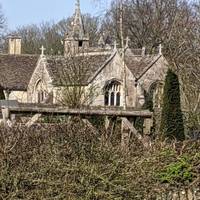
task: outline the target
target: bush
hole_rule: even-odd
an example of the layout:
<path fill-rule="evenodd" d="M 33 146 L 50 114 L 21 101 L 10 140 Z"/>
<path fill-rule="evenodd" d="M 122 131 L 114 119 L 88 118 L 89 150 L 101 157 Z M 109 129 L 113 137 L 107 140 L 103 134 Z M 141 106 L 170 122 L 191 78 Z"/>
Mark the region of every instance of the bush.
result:
<path fill-rule="evenodd" d="M 119 150 L 119 146 L 109 144 L 109 146 L 103 146 L 100 135 L 94 133 L 84 125 L 79 118 L 72 118 L 71 122 L 61 124 L 43 125 L 36 126 L 29 129 L 20 126 L 11 129 L 1 128 L 0 131 L 0 199 L 57 199 L 61 200 L 65 199 L 84 200 L 99 200 L 122 199 L 131 200 L 152 199 L 158 192 L 167 190 L 170 187 L 178 188 L 188 186 L 198 182 L 199 171 L 197 166 L 200 166 L 200 143 L 185 143 L 178 146 L 178 149 L 175 144 L 167 144 L 157 141 L 149 150 L 144 150 L 141 145 L 132 139 L 133 143 L 131 144 L 129 153 L 125 154 Z"/>

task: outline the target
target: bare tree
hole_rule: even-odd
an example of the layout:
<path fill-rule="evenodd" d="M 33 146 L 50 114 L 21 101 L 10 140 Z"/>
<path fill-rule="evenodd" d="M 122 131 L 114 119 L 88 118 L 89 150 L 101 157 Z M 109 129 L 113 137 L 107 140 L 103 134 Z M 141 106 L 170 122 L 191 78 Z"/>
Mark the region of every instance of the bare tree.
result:
<path fill-rule="evenodd" d="M 6 25 L 6 19 L 3 13 L 1 3 L 0 6 L 0 51 L 3 51 L 5 44 L 5 39 Z"/>
<path fill-rule="evenodd" d="M 71 30 L 72 18 L 70 17 L 71 18 L 64 19 L 58 22 L 59 23 L 50 22 L 42 23 L 38 25 L 34 24 L 20 27 L 10 33 L 11 34 L 16 34 L 21 36 L 22 38 L 22 52 L 26 54 L 39 54 L 40 52 L 40 48 L 43 44 L 46 48 L 46 53 L 50 55 L 54 55 L 63 54 L 63 50 L 64 50 L 62 43 L 63 39 L 64 41 L 65 34 Z M 99 32 L 100 22 L 98 18 L 99 17 L 94 17 L 88 14 L 84 14 L 86 15 L 83 15 L 83 20 L 86 32 L 88 33 L 90 39 L 90 43 L 91 47 L 96 45 L 99 38 Z"/>
<path fill-rule="evenodd" d="M 2 6 L 0 4 L 0 31 L 1 35 L 2 35 L 6 25 L 6 20 L 2 10 Z"/>
<path fill-rule="evenodd" d="M 92 71 L 92 68 L 95 62 L 95 58 L 90 56 L 87 52 L 82 51 L 77 54 L 72 53 L 72 52 L 65 58 L 58 57 L 55 61 L 55 69 L 56 67 L 55 75 L 57 76 L 57 80 L 55 84 L 57 86 L 61 88 L 61 89 L 56 98 L 58 102 L 69 107 L 75 108 L 79 108 L 83 106 L 87 106 L 91 104 L 96 96 L 96 87 L 94 84 L 90 83 L 90 79 Z"/>
<path fill-rule="evenodd" d="M 162 44 L 163 48 L 163 53 L 168 61 L 170 67 L 178 73 L 180 79 L 182 96 L 182 102 L 184 110 L 191 115 L 198 116 L 200 112 L 199 104 L 200 98 L 199 83 L 200 77 L 199 68 L 200 62 L 199 51 L 200 41 L 199 36 L 200 14 L 200 2 L 181 0 L 168 0 L 170 1 L 162 0 L 124 0 L 123 3 L 124 14 L 123 19 L 123 25 L 124 37 L 128 36 L 130 39 L 130 47 L 135 48 L 142 48 L 144 45 L 149 53 L 154 53 L 156 50 L 158 45 Z M 120 12 L 117 5 L 117 1 L 113 1 L 111 7 L 106 14 L 102 24 L 102 30 L 108 35 L 112 36 L 112 40 L 118 40 L 118 45 L 120 42 L 119 28 Z M 195 122 L 199 124 L 199 119 Z"/>

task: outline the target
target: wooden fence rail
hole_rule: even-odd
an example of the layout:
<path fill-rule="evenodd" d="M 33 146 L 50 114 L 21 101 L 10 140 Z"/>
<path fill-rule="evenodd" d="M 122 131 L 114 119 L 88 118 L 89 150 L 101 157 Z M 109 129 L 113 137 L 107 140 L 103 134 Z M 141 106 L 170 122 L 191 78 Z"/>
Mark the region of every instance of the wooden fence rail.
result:
<path fill-rule="evenodd" d="M 143 110 L 129 109 L 125 110 L 117 108 L 110 108 L 100 107 L 96 108 L 92 107 L 88 108 L 74 109 L 71 108 L 52 105 L 24 104 L 16 102 L 10 101 L 12 102 L 6 101 L 1 104 L 2 115 L 4 123 L 6 124 L 14 118 L 13 116 L 20 114 L 21 115 L 27 116 L 33 115 L 33 116 L 26 125 L 29 127 L 33 125 L 42 115 L 57 115 L 80 116 L 84 122 L 85 117 L 90 116 L 104 116 L 110 125 L 110 117 L 116 117 L 121 118 L 121 123 L 122 145 L 124 149 L 129 143 L 130 138 L 132 133 L 139 140 L 143 143 L 143 136 L 138 132 L 134 126 L 133 119 L 139 117 L 144 119 L 144 123 L 143 134 L 149 134 L 151 129 L 152 123 L 152 113 L 148 110 Z"/>
<path fill-rule="evenodd" d="M 86 115 L 90 116 L 91 115 L 104 116 L 108 116 L 127 117 L 136 117 L 151 118 L 153 113 L 147 110 L 122 110 L 105 108 L 103 109 L 98 108 L 100 109 L 95 108 L 91 109 L 87 108 L 75 109 L 68 108 L 66 107 L 62 107 L 58 106 L 58 107 L 45 106 L 43 107 L 35 105 L 35 104 L 30 106 L 30 104 L 26 105 L 27 104 L 20 104 L 17 106 L 15 106 L 3 107 L 9 109 L 9 112 L 13 114 L 22 113 L 32 113 L 30 114 L 36 113 L 47 114 L 66 115 Z"/>

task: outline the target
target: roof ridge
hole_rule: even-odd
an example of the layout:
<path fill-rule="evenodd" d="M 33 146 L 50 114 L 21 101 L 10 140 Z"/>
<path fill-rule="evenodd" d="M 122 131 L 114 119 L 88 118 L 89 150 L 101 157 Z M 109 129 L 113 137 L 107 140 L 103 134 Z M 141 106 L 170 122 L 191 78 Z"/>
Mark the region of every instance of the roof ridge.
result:
<path fill-rule="evenodd" d="M 148 65 L 139 76 L 138 79 L 136 76 L 136 81 L 138 81 L 150 68 L 163 56 L 161 55 L 157 55 L 155 59 L 149 64 Z"/>
<path fill-rule="evenodd" d="M 93 78 L 90 78 L 92 79 L 87 82 L 91 83 L 102 70 L 114 57 L 117 53 L 117 51 L 113 51 L 115 52 L 111 53 L 110 57 L 108 58 L 100 68 L 94 75 Z"/>
<path fill-rule="evenodd" d="M 0 56 L 10 56 L 21 57 L 25 56 L 23 57 L 27 56 L 34 57 L 39 57 L 39 54 L 12 54 L 4 53 L 0 53 Z"/>
<path fill-rule="evenodd" d="M 114 54 L 112 53 L 114 52 L 109 52 L 103 53 L 105 52 L 97 53 L 96 52 L 94 53 L 92 52 L 91 54 L 90 51 L 87 55 L 87 53 L 82 54 L 78 54 L 74 56 L 69 56 L 65 57 L 65 56 L 48 55 L 46 56 L 45 54 L 45 56 L 47 60 L 50 59 L 56 59 L 56 60 L 58 59 L 63 60 L 67 60 L 68 58 L 79 57 L 90 57 L 95 56 L 93 57 L 98 56 L 106 56 Z"/>

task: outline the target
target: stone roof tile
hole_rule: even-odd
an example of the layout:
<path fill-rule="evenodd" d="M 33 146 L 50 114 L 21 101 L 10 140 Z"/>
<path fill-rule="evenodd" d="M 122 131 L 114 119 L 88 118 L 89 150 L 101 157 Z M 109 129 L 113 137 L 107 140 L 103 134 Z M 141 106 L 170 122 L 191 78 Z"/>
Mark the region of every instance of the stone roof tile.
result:
<path fill-rule="evenodd" d="M 129 49 L 128 49 L 125 54 L 125 63 L 126 65 L 130 70 L 136 78 L 138 78 L 156 62 L 162 56 L 158 55 L 143 55 L 145 56 L 140 55 L 136 55 Z"/>
<path fill-rule="evenodd" d="M 14 55 L 4 54 L 0 54 L 0 87 L 4 88 L 5 89 L 16 90 L 20 90 L 24 91 L 27 89 L 28 85 L 29 82 L 34 70 L 36 67 L 39 56 L 33 55 Z"/>
<path fill-rule="evenodd" d="M 51 57 L 47 58 L 47 68 L 53 80 L 53 84 L 56 85 L 87 85 L 90 81 L 95 75 L 98 70 L 102 67 L 111 56 L 111 54 L 98 54 L 96 55 L 83 55 L 72 57 L 66 57 L 68 58 L 60 57 Z"/>

